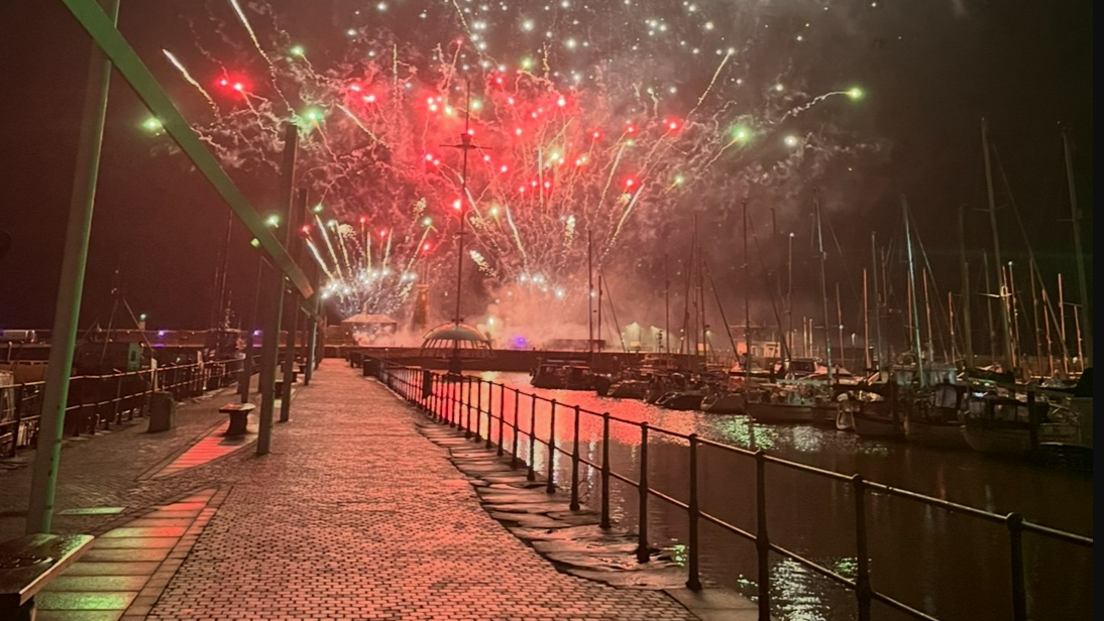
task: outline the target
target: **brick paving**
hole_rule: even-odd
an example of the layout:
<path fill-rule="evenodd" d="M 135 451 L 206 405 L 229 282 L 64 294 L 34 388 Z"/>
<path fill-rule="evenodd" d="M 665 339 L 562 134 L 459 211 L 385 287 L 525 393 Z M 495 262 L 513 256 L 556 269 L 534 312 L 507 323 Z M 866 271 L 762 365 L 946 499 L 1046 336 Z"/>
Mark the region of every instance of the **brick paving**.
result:
<path fill-rule="evenodd" d="M 618 589 L 561 573 L 487 514 L 466 478 L 447 461 L 445 451 L 426 440 L 416 429 L 423 417 L 373 381 L 335 360 L 325 362 L 312 387 L 301 391 L 294 402 L 292 424 L 278 426 L 271 455 L 259 460 L 239 453 L 217 463 L 232 464 L 235 483 L 147 618 L 153 621 L 205 619 L 326 620 L 377 620 L 520 621 L 526 619 L 600 621 L 684 620 L 696 618 L 664 592 Z"/>
<path fill-rule="evenodd" d="M 151 481 L 147 475 L 214 429 L 227 418 L 215 410 L 226 400 L 234 398 L 234 388 L 226 388 L 177 405 L 175 429 L 158 433 L 145 433 L 147 419 L 137 418 L 129 424 L 93 436 L 67 439 L 63 449 L 59 470 L 54 523 L 54 532 L 99 534 L 112 524 L 132 513 L 183 495 L 208 483 L 207 487 L 218 484 L 222 477 L 216 467 L 197 468 L 194 476 L 169 478 L 162 481 Z M 13 469 L 0 469 L 0 540 L 18 537 L 24 533 L 26 510 L 30 491 L 33 451 L 21 451 L 16 461 L 25 466 Z M 113 508 L 111 512 L 87 512 L 83 510 L 96 507 Z"/>
<path fill-rule="evenodd" d="M 411 620 L 474 621 L 575 620 L 584 621 L 687 620 L 697 618 L 665 592 L 617 588 L 561 573 L 487 513 L 466 478 L 447 460 L 447 452 L 417 432 L 426 419 L 386 389 L 336 360 L 326 360 L 311 385 L 296 394 L 290 425 L 277 425 L 271 455 L 257 458 L 251 448 L 172 470 L 172 476 L 155 476 L 225 426 L 226 416 L 216 409 L 232 398 L 232 389 L 178 407 L 174 431 L 146 434 L 144 422 L 86 441 L 72 442 L 63 450 L 54 530 L 99 535 L 86 567 L 63 576 L 45 599 L 41 618 L 50 621 L 288 620 Z M 31 468 L 0 471 L 0 540 L 22 535 Z M 190 522 L 203 503 L 182 502 L 217 490 L 217 511 L 205 508 L 202 522 Z M 117 596 L 94 596 L 95 589 Z"/>

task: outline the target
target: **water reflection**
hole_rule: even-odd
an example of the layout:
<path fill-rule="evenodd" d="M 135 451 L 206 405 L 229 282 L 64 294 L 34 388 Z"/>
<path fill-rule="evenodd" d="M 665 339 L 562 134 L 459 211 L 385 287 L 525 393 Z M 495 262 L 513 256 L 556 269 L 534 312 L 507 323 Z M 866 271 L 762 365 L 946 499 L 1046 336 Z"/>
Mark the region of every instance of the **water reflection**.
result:
<path fill-rule="evenodd" d="M 833 471 L 850 474 L 999 513 L 1018 511 L 1031 521 L 1092 536 L 1092 479 L 1083 475 L 985 459 L 974 453 L 943 451 L 902 443 L 868 440 L 847 432 L 804 426 L 765 426 L 741 416 L 665 410 L 636 401 L 602 398 L 592 393 L 532 389 L 525 374 L 485 373 L 482 378 L 558 401 L 553 425 L 551 403 L 526 396 L 502 398 L 499 386 L 481 385 L 480 399 L 506 409 L 504 435 L 507 447 L 513 442 L 509 424 L 516 420 L 522 431 L 518 444 L 521 456 L 530 454 L 526 434 L 534 425 L 542 439 L 552 430 L 557 446 L 570 452 L 575 436 L 575 405 L 630 422 L 610 421 L 610 458 L 613 469 L 636 481 L 639 475 L 640 429 L 631 423 L 643 422 L 684 435 L 696 432 L 701 437 Z M 875 589 L 939 618 L 1008 619 L 1011 613 L 1007 530 L 1001 524 L 989 524 L 903 499 L 872 495 L 866 499 L 871 578 Z M 767 469 L 767 502 L 772 541 L 845 576 L 854 577 L 856 567 L 854 502 L 849 485 L 774 466 Z M 1031 617 L 1041 619 L 1090 618 L 1092 610 L 1092 552 L 1026 535 L 1024 539 Z M 755 532 L 755 472 L 753 459 L 704 445 L 698 453 L 701 510 L 740 528 Z M 771 566 L 773 615 L 782 620 L 855 618 L 855 595 L 797 562 L 774 555 Z M 755 596 L 756 564 L 753 545 L 713 525 L 702 524 L 702 568 L 705 577 Z M 688 470 L 686 440 L 653 430 L 649 437 L 649 477 L 652 488 L 686 503 Z M 652 543 L 683 553 L 688 530 L 685 511 L 653 497 L 649 499 L 647 520 Z M 633 530 L 640 521 L 637 490 L 617 481 L 610 490 L 613 519 Z M 603 419 L 580 412 L 578 430 L 581 455 L 592 463 L 601 464 Z M 592 468 L 580 470 L 580 497 L 595 507 L 600 499 L 600 479 Z M 558 483 L 569 484 L 571 460 L 558 452 L 551 463 Z M 536 471 L 547 470 L 547 448 L 539 442 L 532 449 Z M 875 619 L 907 618 L 876 603 Z M 483 419 L 481 431 L 498 439 L 498 428 Z"/>

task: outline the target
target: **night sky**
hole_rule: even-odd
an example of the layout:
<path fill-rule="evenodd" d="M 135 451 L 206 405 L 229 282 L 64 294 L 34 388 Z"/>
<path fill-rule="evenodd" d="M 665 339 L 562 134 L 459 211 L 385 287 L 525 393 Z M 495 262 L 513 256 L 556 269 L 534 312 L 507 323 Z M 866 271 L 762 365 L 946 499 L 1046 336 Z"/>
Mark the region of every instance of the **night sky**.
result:
<path fill-rule="evenodd" d="M 1091 287 L 1092 219 L 1092 4 L 1084 1 L 796 2 L 638 2 L 609 16 L 603 27 L 552 17 L 555 3 L 494 3 L 490 14 L 502 14 L 483 40 L 511 62 L 546 39 L 526 40 L 524 15 L 533 14 L 536 34 L 554 28 L 551 40 L 560 46 L 596 42 L 573 57 L 562 51 L 554 58 L 585 73 L 596 63 L 624 64 L 627 74 L 653 68 L 656 84 L 679 84 L 679 95 L 668 98 L 674 112 L 689 110 L 717 66 L 714 48 L 733 46 L 739 50 L 719 89 L 733 88 L 738 74 L 764 92 L 782 80 L 802 89 L 795 106 L 835 89 L 860 86 L 864 97 L 854 103 L 832 98 L 797 116 L 796 133 L 821 137 L 841 153 L 766 191 L 748 190 L 754 209 L 768 203 L 780 213 L 779 225 L 808 242 L 812 189 L 817 187 L 844 257 L 830 258 L 831 280 L 850 280 L 869 262 L 869 232 L 900 240 L 900 194 L 906 194 L 941 286 L 958 290 L 956 210 L 985 208 L 986 199 L 979 126 L 986 116 L 1000 165 L 995 174 L 1005 260 L 1024 261 L 1027 253 L 1008 204 L 1016 201 L 1047 279 L 1062 270 L 1070 297 L 1076 290 L 1060 126 L 1069 128 Z M 113 79 L 81 323 L 109 322 L 112 284 L 117 282 L 134 311 L 148 313 L 151 327 L 196 328 L 208 325 L 214 292 L 214 273 L 227 224 L 227 208 L 184 158 L 141 130 L 144 108 L 118 74 Z M 6 147 L 0 155 L 0 228 L 12 236 L 11 249 L 0 260 L 0 328 L 49 328 L 52 320 L 86 75 L 89 39 L 59 1 L 9 3 L 0 24 Z M 187 117 L 208 129 L 214 125 L 209 108 L 166 61 L 160 49 L 172 48 L 209 89 L 219 64 L 264 76 L 264 69 L 226 1 L 123 1 L 120 27 Z M 279 40 L 263 27 L 270 6 L 292 41 L 305 44 L 316 71 L 323 72 L 345 53 L 348 28 L 369 39 L 384 28 L 413 47 L 468 34 L 480 15 L 469 13 L 463 27 L 447 2 L 390 2 L 385 22 L 377 2 L 242 2 L 271 53 Z M 721 168 L 715 184 L 706 185 L 692 211 L 717 217 L 704 236 L 719 279 L 738 271 L 739 245 L 734 241 L 739 175 Z M 229 265 L 233 306 L 248 315 L 257 267 L 244 227 L 234 222 Z M 232 175 L 261 212 L 275 207 L 275 175 L 261 166 L 234 168 Z M 992 242 L 986 214 L 970 211 L 967 243 L 974 261 Z M 622 264 L 624 275 L 654 280 L 656 251 L 645 260 Z M 668 218 L 670 228 L 686 234 L 668 242 L 673 252 L 683 252 L 689 233 L 687 218 Z M 800 286 L 814 284 L 807 245 L 796 262 Z M 688 49 L 701 45 L 705 59 L 696 63 Z M 765 226 L 770 216 L 763 206 L 755 218 Z M 589 11 L 598 25 L 606 13 Z M 585 3 L 570 9 L 587 15 Z"/>

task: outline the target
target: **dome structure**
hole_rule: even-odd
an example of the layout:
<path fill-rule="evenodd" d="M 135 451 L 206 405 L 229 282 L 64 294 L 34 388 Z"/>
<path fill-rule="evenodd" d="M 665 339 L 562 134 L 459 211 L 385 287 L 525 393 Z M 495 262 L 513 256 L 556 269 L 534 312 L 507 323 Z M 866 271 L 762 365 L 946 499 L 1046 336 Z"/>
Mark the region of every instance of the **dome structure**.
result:
<path fill-rule="evenodd" d="M 421 352 L 422 357 L 449 358 L 457 357 L 464 358 L 485 358 L 491 355 L 491 348 L 489 339 L 475 327 L 465 324 L 451 322 L 439 326 L 429 331 L 424 337 Z"/>

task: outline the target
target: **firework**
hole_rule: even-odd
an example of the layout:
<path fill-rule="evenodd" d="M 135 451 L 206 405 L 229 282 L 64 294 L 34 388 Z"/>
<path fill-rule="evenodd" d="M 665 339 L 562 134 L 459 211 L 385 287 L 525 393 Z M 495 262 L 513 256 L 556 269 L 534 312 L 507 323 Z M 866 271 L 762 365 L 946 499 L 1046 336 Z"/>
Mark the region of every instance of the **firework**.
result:
<path fill-rule="evenodd" d="M 862 99 L 864 91 L 845 83 L 816 96 L 807 94 L 796 69 L 756 61 L 767 38 L 755 29 L 767 25 L 754 4 L 734 13 L 730 3 L 688 3 L 647 17 L 637 3 L 610 3 L 600 9 L 565 1 L 537 11 L 518 6 L 426 2 L 382 3 L 348 14 L 349 27 L 328 32 L 334 43 L 316 56 L 294 38 L 316 32 L 296 32 L 295 16 L 227 0 L 224 32 L 236 23 L 241 38 L 202 43 L 207 59 L 218 55 L 206 48 L 231 49 L 241 65 L 185 69 L 178 55 L 164 54 L 216 113 L 195 127 L 228 166 L 271 174 L 280 155 L 280 125 L 291 120 L 301 127 L 300 185 L 309 187 L 334 220 L 317 218 L 307 244 L 329 279 L 325 291 L 343 313 L 395 311 L 408 298 L 427 239 L 450 244 L 462 225 L 469 232 L 465 260 L 498 287 L 561 299 L 585 294 L 587 251 L 604 265 L 635 260 L 642 244 L 680 223 L 686 210 L 723 209 L 754 186 L 783 200 L 819 173 L 826 161 L 862 146 L 843 131 L 827 123 L 801 124 L 818 105 Z M 477 148 L 467 152 L 467 179 L 462 179 L 461 150 L 451 148 L 464 131 Z M 812 14 L 819 24 L 828 19 L 821 3 L 794 2 L 794 12 Z M 797 29 L 792 44 L 804 44 L 818 32 L 809 22 Z M 212 75 L 211 93 L 191 76 Z"/>

